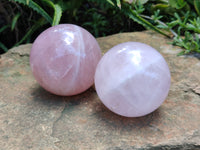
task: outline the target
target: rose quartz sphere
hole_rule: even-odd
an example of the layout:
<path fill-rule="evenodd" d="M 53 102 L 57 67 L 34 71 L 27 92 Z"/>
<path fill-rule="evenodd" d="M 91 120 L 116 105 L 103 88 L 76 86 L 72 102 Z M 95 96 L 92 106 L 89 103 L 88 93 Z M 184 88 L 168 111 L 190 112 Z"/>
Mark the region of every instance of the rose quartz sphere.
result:
<path fill-rule="evenodd" d="M 81 27 L 76 25 L 68 24 L 62 24 L 49 28 L 41 33 L 33 43 L 30 55 L 30 64 L 34 77 L 43 88 L 52 93 L 57 95 L 68 96 L 78 94 L 88 89 L 94 82 L 94 76 L 96 67 L 101 57 L 101 51 L 99 46 L 95 38 L 87 31 Z"/>
<path fill-rule="evenodd" d="M 146 115 L 152 112 L 158 108 L 163 102 L 167 96 L 170 86 L 170 72 L 168 66 L 166 62 L 159 52 L 158 52 L 153 48 L 145 44 L 137 42 L 126 42 L 118 45 L 110 49 L 102 58 L 97 66 L 95 76 L 95 85 L 97 93 L 100 99 L 104 104 L 108 108 L 115 113 L 123 116 L 130 117 L 138 117 Z"/>

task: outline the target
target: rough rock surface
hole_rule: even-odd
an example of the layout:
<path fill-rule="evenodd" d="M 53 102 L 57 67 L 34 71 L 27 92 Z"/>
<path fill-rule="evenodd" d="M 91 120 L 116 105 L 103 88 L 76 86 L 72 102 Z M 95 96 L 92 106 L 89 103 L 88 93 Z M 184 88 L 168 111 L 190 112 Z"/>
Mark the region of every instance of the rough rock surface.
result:
<path fill-rule="evenodd" d="M 147 31 L 146 32 L 124 33 L 97 39 L 104 52 L 115 45 L 127 41 L 139 41 L 150 45 L 161 52 L 168 63 L 170 68 L 172 78 L 172 82 L 169 95 L 161 107 L 154 112 L 144 117 L 136 118 L 125 118 L 114 114 L 106 108 L 100 101 L 94 89 L 92 88 L 82 94 L 71 97 L 61 97 L 50 94 L 40 87 L 34 79 L 30 71 L 29 62 L 29 53 L 31 45 L 21 45 L 0 56 L 0 149 L 5 150 L 25 150 L 29 149 L 34 150 L 81 150 L 85 149 L 98 150 L 155 150 L 182 150 L 187 149 L 196 150 L 200 149 L 200 62 L 198 58 L 191 56 L 175 56 L 181 50 L 166 43 L 170 41 L 166 38 L 153 32 Z"/>

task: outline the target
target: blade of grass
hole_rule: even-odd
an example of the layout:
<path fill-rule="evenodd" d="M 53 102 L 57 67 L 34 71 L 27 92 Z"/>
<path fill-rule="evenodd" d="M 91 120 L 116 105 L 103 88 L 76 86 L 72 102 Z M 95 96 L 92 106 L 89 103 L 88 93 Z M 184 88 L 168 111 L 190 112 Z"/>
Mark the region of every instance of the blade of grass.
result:
<path fill-rule="evenodd" d="M 29 30 L 25 35 L 19 42 L 14 45 L 15 46 L 17 46 L 21 44 L 22 43 L 34 33 L 37 29 L 46 24 L 47 24 L 47 21 L 43 18 L 40 19 L 36 22 L 35 23 Z"/>
<path fill-rule="evenodd" d="M 0 42 L 0 49 L 1 47 L 4 51 L 5 52 L 9 51 L 8 50 L 8 49 L 4 44 Z"/>
<path fill-rule="evenodd" d="M 200 16 L 200 0 L 194 0 L 194 5 L 195 9 L 199 16 Z"/>
<path fill-rule="evenodd" d="M 52 26 L 58 25 L 60 21 L 62 14 L 62 9 L 59 4 L 54 4 L 52 1 L 48 0 L 42 0 L 45 2 L 51 7 L 54 9 L 54 14 L 53 19 Z"/>
<path fill-rule="evenodd" d="M 13 31 L 17 22 L 17 21 L 19 18 L 21 14 L 19 13 L 17 13 L 14 17 L 11 24 L 11 31 Z"/>
<path fill-rule="evenodd" d="M 120 0 L 116 0 L 116 1 L 118 8 L 122 9 L 121 8 L 121 4 Z"/>
<path fill-rule="evenodd" d="M 165 33 L 164 32 L 160 30 L 149 22 L 143 18 L 133 10 L 131 9 L 128 10 L 130 11 L 124 10 L 124 13 L 130 18 L 140 24 L 149 29 L 151 29 L 165 36 L 170 37 L 170 36 Z"/>
<path fill-rule="evenodd" d="M 38 5 L 38 4 L 31 0 L 28 1 L 28 4 L 27 1 L 28 0 L 10 0 L 8 1 L 12 1 L 20 3 L 25 5 L 31 8 L 37 12 L 45 18 L 48 22 L 52 24 L 52 19 L 43 8 Z"/>
<path fill-rule="evenodd" d="M 0 28 L 0 33 L 7 29 L 9 26 L 10 25 L 6 25 Z"/>
<path fill-rule="evenodd" d="M 113 0 L 107 0 L 107 2 L 111 4 L 112 6 L 116 6 L 115 5 L 112 1 Z"/>
<path fill-rule="evenodd" d="M 60 21 L 62 14 L 62 8 L 57 4 L 53 7 L 55 7 L 54 12 L 55 10 L 54 15 L 52 26 L 58 25 Z"/>

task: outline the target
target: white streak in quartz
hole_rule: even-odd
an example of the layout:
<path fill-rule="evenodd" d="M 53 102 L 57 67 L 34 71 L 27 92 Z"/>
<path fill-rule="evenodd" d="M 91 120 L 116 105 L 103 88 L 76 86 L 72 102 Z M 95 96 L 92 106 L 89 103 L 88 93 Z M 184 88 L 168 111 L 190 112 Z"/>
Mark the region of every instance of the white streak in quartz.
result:
<path fill-rule="evenodd" d="M 158 75 L 157 74 L 153 72 L 148 72 L 144 70 L 146 69 L 141 69 L 141 72 L 139 73 L 146 74 L 144 75 L 151 77 L 149 78 L 154 79 L 158 78 Z"/>
<path fill-rule="evenodd" d="M 64 56 L 65 54 L 66 56 L 66 50 L 62 48 L 59 47 L 59 44 L 55 49 L 56 54 L 55 57 L 53 57 L 52 56 L 51 61 L 54 61 L 59 58 Z"/>
<path fill-rule="evenodd" d="M 63 73 L 59 71 L 55 71 L 57 70 L 50 68 L 52 67 L 47 66 L 48 70 L 47 68 L 48 72 L 48 73 L 53 79 L 58 80 L 62 79 L 63 78 L 67 75 L 70 70 L 71 68 L 72 70 L 72 65 L 68 65 L 70 66 L 64 67 L 66 68 L 64 72 L 65 73 Z"/>
<path fill-rule="evenodd" d="M 85 46 L 82 32 L 81 31 L 78 27 L 75 27 L 76 32 L 77 30 L 78 42 L 77 40 L 78 44 L 78 49 L 80 54 L 84 54 L 85 56 Z"/>
<path fill-rule="evenodd" d="M 82 52 L 85 56 L 85 52 L 84 47 L 85 49 L 84 42 L 82 37 L 82 33 L 79 28 L 75 26 L 74 28 L 76 29 L 74 29 L 76 32 L 77 37 L 78 35 L 77 44 L 77 50 L 79 53 L 80 54 L 82 54 Z M 81 59 L 81 55 L 79 55 L 77 58 L 76 65 L 76 69 L 74 75 L 74 81 L 77 76 L 79 72 L 79 70 L 81 63 L 80 65 Z"/>
<path fill-rule="evenodd" d="M 73 50 L 68 52 L 72 52 L 72 54 L 77 56 L 77 58 L 73 65 L 77 67 L 74 68 L 76 68 L 73 73 L 73 77 L 68 84 L 71 88 L 70 90 L 72 90 L 72 91 L 76 89 L 72 86 L 72 85 L 76 83 L 77 81 L 76 82 L 77 77 L 79 74 L 81 63 L 81 59 L 85 57 L 86 56 L 85 51 L 85 47 L 84 42 L 82 36 L 83 36 L 81 31 L 78 26 L 75 26 L 73 30 L 74 30 L 76 34 L 75 35 L 77 36 L 77 40 L 76 41 L 77 45 L 76 49 L 73 47 L 71 45 L 69 50 Z"/>

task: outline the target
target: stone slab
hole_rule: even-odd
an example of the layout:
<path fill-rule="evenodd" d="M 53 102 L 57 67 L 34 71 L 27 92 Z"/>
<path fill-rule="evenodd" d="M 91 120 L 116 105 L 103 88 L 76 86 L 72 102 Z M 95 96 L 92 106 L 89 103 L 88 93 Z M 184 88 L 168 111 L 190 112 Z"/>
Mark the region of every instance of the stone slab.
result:
<path fill-rule="evenodd" d="M 47 92 L 39 86 L 32 76 L 29 65 L 29 55 L 31 44 L 23 45 L 12 49 L 8 52 L 0 56 L 0 150 L 85 150 L 144 150 L 182 150 L 187 149 L 196 150 L 200 150 L 200 62 L 198 58 L 193 56 L 184 56 L 178 57 L 176 54 L 182 49 L 167 44 L 170 40 L 162 36 L 150 31 L 145 32 L 123 33 L 97 39 L 104 53 L 113 46 L 120 43 L 128 41 L 139 41 L 150 45 L 161 52 L 168 63 L 170 68 L 172 78 L 172 82 L 169 95 L 161 107 L 154 112 L 146 116 L 138 118 L 127 118 L 116 115 L 107 109 L 100 101 L 93 87 L 80 95 L 69 97 L 62 97 L 51 94 Z"/>

